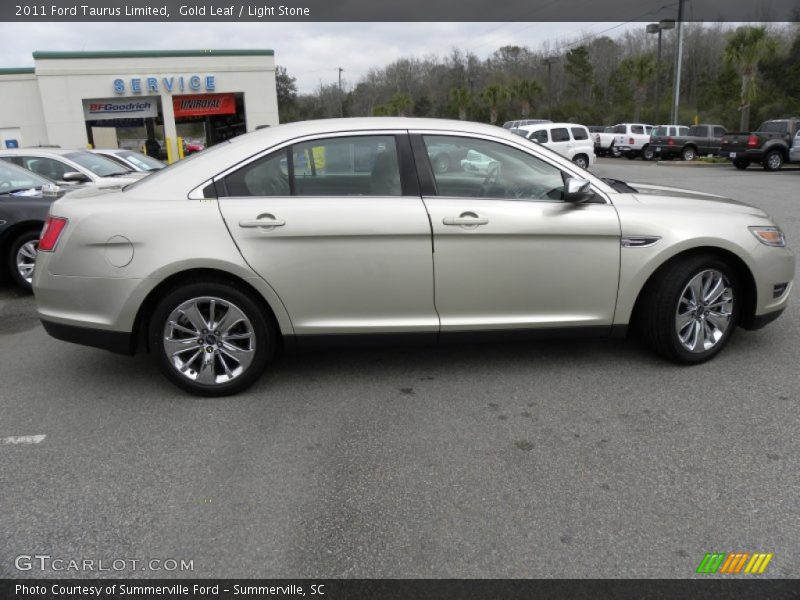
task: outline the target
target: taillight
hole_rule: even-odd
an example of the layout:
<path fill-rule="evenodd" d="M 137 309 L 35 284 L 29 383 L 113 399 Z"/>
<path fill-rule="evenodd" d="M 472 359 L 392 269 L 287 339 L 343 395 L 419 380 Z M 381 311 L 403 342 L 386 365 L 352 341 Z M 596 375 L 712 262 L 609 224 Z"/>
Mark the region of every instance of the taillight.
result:
<path fill-rule="evenodd" d="M 668 137 L 667 143 L 669 146 L 673 146 L 674 144 L 674 140 L 671 136 L 669 139 Z"/>
<path fill-rule="evenodd" d="M 755 147 L 759 145 L 758 142 L 758 138 L 756 135 L 752 134 L 748 137 L 747 145 L 750 147 Z"/>
<path fill-rule="evenodd" d="M 67 218 L 48 216 L 39 241 L 38 251 L 52 252 L 55 248 L 62 233 L 68 222 Z"/>
<path fill-rule="evenodd" d="M 634 146 L 635 142 L 634 138 L 630 137 L 632 138 L 629 138 L 629 144 Z"/>

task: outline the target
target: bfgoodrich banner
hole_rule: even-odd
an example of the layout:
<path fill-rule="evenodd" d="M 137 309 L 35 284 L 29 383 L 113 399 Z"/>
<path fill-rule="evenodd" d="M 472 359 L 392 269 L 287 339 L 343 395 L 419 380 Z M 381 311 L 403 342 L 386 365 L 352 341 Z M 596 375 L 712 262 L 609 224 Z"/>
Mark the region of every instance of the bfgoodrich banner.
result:
<path fill-rule="evenodd" d="M 83 99 L 84 118 L 91 121 L 117 119 L 156 117 L 158 113 L 157 106 L 157 98 L 142 97 L 133 99 Z"/>

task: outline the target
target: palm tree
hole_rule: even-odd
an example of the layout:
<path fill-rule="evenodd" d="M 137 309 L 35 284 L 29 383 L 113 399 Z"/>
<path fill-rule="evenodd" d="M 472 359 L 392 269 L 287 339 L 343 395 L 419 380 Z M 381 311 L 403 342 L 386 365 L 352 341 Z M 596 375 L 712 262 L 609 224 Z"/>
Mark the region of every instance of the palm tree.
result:
<path fill-rule="evenodd" d="M 490 124 L 497 124 L 498 114 L 498 105 L 507 97 L 508 93 L 505 87 L 496 84 L 485 87 L 482 93 L 482 97 L 489 106 L 490 110 Z"/>
<path fill-rule="evenodd" d="M 648 84 L 652 79 L 656 69 L 655 57 L 651 54 L 640 54 L 624 60 L 621 67 L 633 85 L 634 91 L 633 99 L 634 103 L 634 110 L 633 121 L 638 122 L 640 118 L 641 107 L 646 99 Z"/>
<path fill-rule="evenodd" d="M 471 101 L 472 93 L 466 88 L 460 87 L 451 89 L 450 95 L 453 104 L 457 107 L 458 113 L 458 118 L 463 121 L 467 119 L 467 110 Z"/>
<path fill-rule="evenodd" d="M 530 110 L 532 105 L 543 92 L 542 86 L 537 81 L 531 80 L 518 80 L 511 85 L 510 92 L 512 97 L 520 101 L 521 105 L 520 114 L 522 118 L 528 118 L 530 114 Z"/>
<path fill-rule="evenodd" d="M 740 97 L 740 131 L 749 131 L 750 107 L 757 94 L 757 79 L 759 63 L 777 50 L 777 41 L 768 34 L 765 26 L 744 26 L 738 28 L 730 38 L 724 52 L 724 59 L 727 64 L 734 66 L 742 78 Z"/>

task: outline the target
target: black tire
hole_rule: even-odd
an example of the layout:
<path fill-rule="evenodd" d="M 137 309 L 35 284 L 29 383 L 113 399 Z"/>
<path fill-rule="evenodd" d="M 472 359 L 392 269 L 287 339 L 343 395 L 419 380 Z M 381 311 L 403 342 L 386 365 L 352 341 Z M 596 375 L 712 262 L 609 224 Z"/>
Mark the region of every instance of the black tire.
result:
<path fill-rule="evenodd" d="M 636 325 L 643 341 L 655 353 L 667 359 L 680 364 L 697 364 L 709 360 L 719 353 L 728 342 L 739 322 L 743 296 L 739 275 L 728 263 L 714 255 L 703 254 L 676 260 L 662 269 L 647 285 L 637 306 Z M 681 295 L 688 284 L 695 276 L 709 269 L 719 271 L 727 280 L 733 293 L 733 305 L 730 321 L 726 331 L 715 345 L 703 352 L 693 352 L 687 349 L 681 344 L 676 328 L 675 321 Z"/>
<path fill-rule="evenodd" d="M 179 387 L 197 396 L 216 397 L 235 394 L 249 387 L 262 375 L 269 360 L 273 354 L 276 344 L 276 332 L 270 318 L 265 312 L 263 307 L 254 299 L 249 291 L 229 283 L 222 283 L 212 282 L 187 284 L 170 291 L 158 302 L 150 320 L 148 333 L 149 347 L 159 367 L 168 379 Z M 164 331 L 171 313 L 185 302 L 202 297 L 215 297 L 233 305 L 244 314 L 252 326 L 255 348 L 252 361 L 238 376 L 226 382 L 206 384 L 191 380 L 188 376 L 181 374 L 171 362 L 164 347 Z M 195 372 L 194 368 L 188 368 L 187 372 Z"/>
<path fill-rule="evenodd" d="M 7 264 L 10 276 L 16 286 L 26 293 L 31 293 L 32 289 L 31 282 L 24 277 L 18 266 L 18 256 L 25 245 L 33 243 L 34 246 L 38 246 L 38 240 L 40 236 L 40 230 L 29 230 L 20 234 L 13 240 L 9 246 L 9 252 L 7 258 Z M 31 269 L 30 276 L 34 273 Z"/>
<path fill-rule="evenodd" d="M 446 154 L 440 154 L 433 158 L 433 168 L 435 173 L 440 174 L 446 173 L 451 170 L 451 162 L 449 156 Z"/>
<path fill-rule="evenodd" d="M 647 145 L 642 148 L 642 159 L 646 161 L 652 161 L 655 157 L 655 152 L 653 148 Z"/>
<path fill-rule="evenodd" d="M 579 154 L 574 157 L 572 162 L 583 169 L 587 169 L 589 165 L 589 158 L 584 154 Z"/>
<path fill-rule="evenodd" d="M 687 162 L 695 160 L 697 156 L 696 150 L 693 146 L 689 146 L 684 148 L 681 152 L 681 156 L 682 160 Z"/>
<path fill-rule="evenodd" d="M 780 151 L 774 150 L 768 153 L 764 158 L 762 165 L 765 170 L 770 171 L 777 171 L 781 169 L 784 161 L 783 155 Z"/>
<path fill-rule="evenodd" d="M 751 162 L 747 159 L 743 159 L 737 158 L 733 160 L 733 166 L 739 170 L 743 170 L 747 169 Z"/>

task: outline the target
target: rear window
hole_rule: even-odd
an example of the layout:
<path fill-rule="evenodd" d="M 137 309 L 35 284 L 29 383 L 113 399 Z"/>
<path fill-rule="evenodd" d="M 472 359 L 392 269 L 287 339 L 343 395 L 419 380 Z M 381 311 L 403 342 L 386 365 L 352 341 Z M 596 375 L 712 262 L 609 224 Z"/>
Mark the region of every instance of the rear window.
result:
<path fill-rule="evenodd" d="M 655 136 L 667 136 L 668 134 L 668 128 L 666 127 L 657 127 L 653 129 L 652 135 Z"/>
<path fill-rule="evenodd" d="M 625 125 L 615 125 L 613 129 L 613 133 L 618 134 L 623 134 L 627 133 L 627 130 Z"/>
<path fill-rule="evenodd" d="M 778 133 L 789 133 L 789 125 L 788 121 L 769 121 L 761 124 L 761 125 L 757 131 L 761 132 Z"/>
<path fill-rule="evenodd" d="M 631 130 L 632 134 L 644 134 L 644 127 L 640 125 L 635 125 L 631 127 Z"/>
<path fill-rule="evenodd" d="M 588 130 L 582 127 L 572 127 L 571 130 L 574 140 L 587 140 L 589 137 Z"/>

